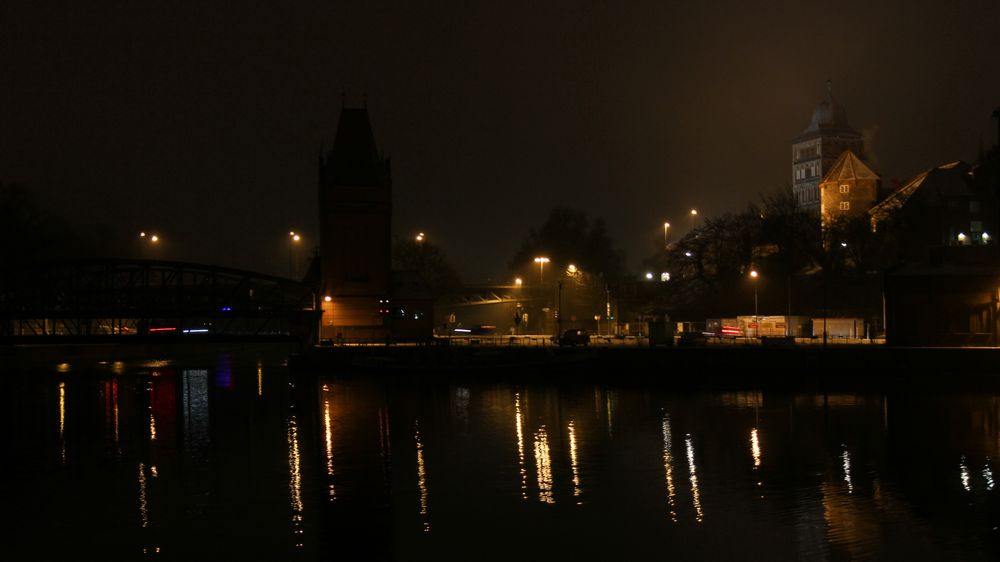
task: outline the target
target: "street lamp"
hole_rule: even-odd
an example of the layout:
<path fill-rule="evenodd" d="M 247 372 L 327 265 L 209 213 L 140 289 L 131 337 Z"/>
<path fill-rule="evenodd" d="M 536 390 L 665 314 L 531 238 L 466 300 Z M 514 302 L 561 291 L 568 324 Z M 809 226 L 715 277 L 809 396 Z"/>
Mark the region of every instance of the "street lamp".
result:
<path fill-rule="evenodd" d="M 759 335 L 758 301 L 757 286 L 757 281 L 759 274 L 756 270 L 750 270 L 750 277 L 752 278 L 754 290 L 754 324 L 755 338 Z"/>
<path fill-rule="evenodd" d="M 651 272 L 647 272 L 645 275 L 646 279 L 648 280 L 652 280 L 653 278 L 653 273 Z"/>
<path fill-rule="evenodd" d="M 695 227 L 695 223 L 698 215 L 698 213 L 697 209 L 692 208 L 689 214 L 691 222 L 691 231 L 693 231 Z"/>
<path fill-rule="evenodd" d="M 516 287 L 519 288 L 522 286 L 523 282 L 521 278 L 519 277 L 517 278 L 515 278 L 514 282 Z"/>
<path fill-rule="evenodd" d="M 534 262 L 539 264 L 540 272 L 540 283 L 543 283 L 544 279 L 544 272 L 543 274 L 545 264 L 550 262 L 550 259 L 546 257 L 534 257 Z"/>
<path fill-rule="evenodd" d="M 665 247 L 668 247 L 669 232 L 670 224 L 669 222 L 664 222 L 663 226 L 664 228 L 664 243 Z"/>
<path fill-rule="evenodd" d="M 145 259 L 150 257 L 150 253 L 149 246 L 155 245 L 159 242 L 159 238 L 157 235 L 144 231 L 140 231 L 139 236 L 139 253 L 140 257 Z"/>
<path fill-rule="evenodd" d="M 294 231 L 289 231 L 289 277 L 294 279 L 294 259 L 293 261 L 294 246 L 301 240 L 301 236 Z"/>
<path fill-rule="evenodd" d="M 425 238 L 425 234 L 422 232 L 418 232 L 418 233 L 415 238 L 416 242 L 421 243 L 423 242 Z"/>

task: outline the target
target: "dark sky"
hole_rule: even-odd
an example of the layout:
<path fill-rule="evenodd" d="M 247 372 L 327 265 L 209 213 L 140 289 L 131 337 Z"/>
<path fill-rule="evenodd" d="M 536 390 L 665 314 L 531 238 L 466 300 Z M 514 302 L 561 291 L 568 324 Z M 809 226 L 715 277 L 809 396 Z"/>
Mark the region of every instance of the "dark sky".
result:
<path fill-rule="evenodd" d="M 377 141 L 393 161 L 395 232 L 406 235 L 422 230 L 445 249 L 466 280 L 504 277 L 508 260 L 531 226 L 539 224 L 553 205 L 571 206 L 604 218 L 633 265 L 651 252 L 666 219 L 687 228 L 686 211 L 694 205 L 705 215 L 735 210 L 790 181 L 790 140 L 805 128 L 829 78 L 855 129 L 875 134 L 875 161 L 884 180 L 905 179 L 934 164 L 975 157 L 980 135 L 991 144 L 996 133 L 989 113 L 1000 101 L 1000 2 L 678 2 L 620 3 L 572 2 L 392 3 L 293 2 L 266 9 L 248 3 L 0 2 L 0 181 L 22 183 L 37 190 L 52 208 L 78 222 L 111 222 L 126 233 L 153 228 L 162 233 L 172 257 L 280 273 L 287 272 L 287 231 L 294 227 L 316 242 L 316 162 L 320 144 L 332 142 L 343 90 L 353 105 L 367 92 Z"/>

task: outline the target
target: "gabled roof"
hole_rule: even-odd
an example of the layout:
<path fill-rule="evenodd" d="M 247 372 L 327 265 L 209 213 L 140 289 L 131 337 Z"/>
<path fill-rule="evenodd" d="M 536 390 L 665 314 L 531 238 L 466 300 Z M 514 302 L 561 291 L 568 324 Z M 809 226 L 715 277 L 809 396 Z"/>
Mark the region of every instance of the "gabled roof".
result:
<path fill-rule="evenodd" d="M 871 208 L 867 213 L 876 221 L 884 220 L 890 213 L 903 207 L 916 191 L 928 183 L 934 178 L 950 171 L 954 171 L 960 174 L 967 173 L 968 165 L 961 161 L 957 161 L 935 167 L 919 174 L 887 196 L 884 200 Z M 950 182 L 935 182 L 939 184 L 937 189 L 940 194 L 952 195 L 956 187 Z"/>
<path fill-rule="evenodd" d="M 852 180 L 861 180 L 865 179 L 878 180 L 879 176 L 867 165 L 851 150 L 845 150 L 830 168 L 823 178 L 822 182 Z"/>

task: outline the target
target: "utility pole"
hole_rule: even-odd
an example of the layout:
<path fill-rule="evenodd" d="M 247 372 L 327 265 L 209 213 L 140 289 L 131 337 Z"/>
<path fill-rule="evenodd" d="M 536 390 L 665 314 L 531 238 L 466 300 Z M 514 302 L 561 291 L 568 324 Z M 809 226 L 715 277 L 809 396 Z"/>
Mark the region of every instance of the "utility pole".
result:
<path fill-rule="evenodd" d="M 557 336 L 561 336 L 562 332 L 562 316 L 561 305 L 563 282 L 559 280 L 558 285 L 557 310 Z"/>

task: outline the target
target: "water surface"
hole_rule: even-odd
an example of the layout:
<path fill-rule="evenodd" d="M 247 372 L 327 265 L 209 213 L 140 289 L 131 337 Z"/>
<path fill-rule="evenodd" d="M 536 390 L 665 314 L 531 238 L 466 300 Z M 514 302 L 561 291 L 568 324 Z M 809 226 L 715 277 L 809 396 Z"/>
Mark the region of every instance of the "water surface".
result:
<path fill-rule="evenodd" d="M 292 375 L 278 358 L 244 353 L 183 360 L 106 361 L 98 365 L 55 364 L 44 368 L 3 372 L 6 397 L 1 429 L 6 444 L 3 484 L 7 516 L 3 550 L 16 556 L 99 555 L 105 558 L 250 559 L 545 560 L 586 559 L 985 559 L 997 557 L 1000 519 L 995 478 L 1000 445 L 1000 396 L 987 394 L 787 394 L 748 389 L 740 392 L 674 392 L 668 387 L 560 382 L 519 384 L 489 375 L 458 376 L 447 382 L 421 382 L 418 378 Z"/>

